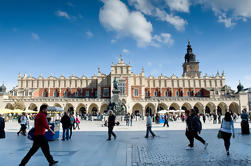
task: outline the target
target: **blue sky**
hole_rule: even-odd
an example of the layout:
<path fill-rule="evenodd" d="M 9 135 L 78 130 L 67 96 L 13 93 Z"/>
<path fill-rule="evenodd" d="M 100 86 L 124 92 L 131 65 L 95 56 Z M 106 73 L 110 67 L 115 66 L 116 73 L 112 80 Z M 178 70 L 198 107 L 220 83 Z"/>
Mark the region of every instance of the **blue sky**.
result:
<path fill-rule="evenodd" d="M 73 74 L 80 77 L 84 74 L 89 77 L 96 73 L 99 66 L 103 73 L 109 74 L 111 62 L 117 62 L 121 53 L 126 63 L 131 62 L 133 73 L 139 73 L 144 65 L 146 76 L 150 74 L 157 76 L 161 74 L 171 76 L 173 73 L 180 77 L 182 73 L 182 65 L 186 51 L 187 39 L 191 40 L 193 51 L 200 62 L 200 69 L 203 74 L 214 75 L 218 72 L 225 72 L 227 84 L 235 89 L 240 79 L 245 87 L 251 87 L 251 69 L 250 65 L 251 59 L 251 0 L 245 0 L 129 0 L 6 0 L 2 0 L 0 4 L 0 52 L 1 62 L 0 81 L 6 83 L 8 90 L 17 85 L 18 73 L 31 75 L 37 78 L 41 73 L 45 78 L 52 74 L 57 77 L 61 75 L 68 76 Z"/>

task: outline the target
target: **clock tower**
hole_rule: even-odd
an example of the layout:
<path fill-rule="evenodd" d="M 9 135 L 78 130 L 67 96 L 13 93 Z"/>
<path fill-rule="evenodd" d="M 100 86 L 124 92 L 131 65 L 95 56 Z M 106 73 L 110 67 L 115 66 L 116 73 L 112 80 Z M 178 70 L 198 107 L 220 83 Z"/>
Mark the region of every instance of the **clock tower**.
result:
<path fill-rule="evenodd" d="M 194 53 L 193 55 L 192 48 L 190 42 L 191 41 L 188 41 L 187 50 L 187 52 L 185 56 L 185 62 L 183 64 L 183 76 L 192 77 L 196 77 L 196 76 L 200 77 L 201 72 L 199 70 L 199 63 L 196 59 L 196 57 Z"/>

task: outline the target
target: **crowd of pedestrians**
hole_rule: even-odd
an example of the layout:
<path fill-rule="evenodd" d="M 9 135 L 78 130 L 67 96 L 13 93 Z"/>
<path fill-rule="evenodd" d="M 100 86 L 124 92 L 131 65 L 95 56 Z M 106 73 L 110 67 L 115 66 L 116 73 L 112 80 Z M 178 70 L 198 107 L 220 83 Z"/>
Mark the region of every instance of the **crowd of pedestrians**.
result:
<path fill-rule="evenodd" d="M 220 128 L 217 136 L 224 141 L 225 150 L 227 155 L 230 155 L 230 144 L 231 137 L 235 139 L 234 123 L 238 116 L 238 115 L 228 112 L 226 112 L 223 118 L 220 114 L 216 115 L 217 114 L 206 115 L 208 114 L 199 114 L 193 109 L 184 111 L 186 112 L 180 116 L 182 122 L 186 123 L 185 135 L 189 143 L 186 149 L 189 150 L 194 150 L 194 139 L 195 139 L 202 143 L 206 149 L 209 143 L 201 137 L 200 134 L 202 130 L 202 124 L 200 118 L 202 117 L 203 123 L 205 123 L 207 118 L 209 122 L 213 119 L 213 123 L 221 123 Z M 40 147 L 50 165 L 53 165 L 58 162 L 54 160 L 50 153 L 49 146 L 48 142 L 45 136 L 45 129 L 49 130 L 53 134 L 55 134 L 48 124 L 47 117 L 47 105 L 42 105 L 39 112 L 36 116 L 34 122 L 34 139 L 32 147 L 23 159 L 20 164 L 20 166 L 24 166 L 29 160 L 36 152 Z M 62 136 L 62 141 L 68 140 L 72 138 L 72 130 L 80 129 L 80 119 L 78 115 L 76 117 L 72 114 L 69 114 L 65 111 L 64 114 L 60 120 L 63 129 Z M 108 128 L 108 136 L 107 141 L 111 141 L 111 137 L 113 136 L 115 141 L 117 137 L 113 130 L 116 123 L 116 116 L 110 109 L 108 112 L 108 120 L 106 121 L 106 125 Z M 146 111 L 146 133 L 145 138 L 149 138 L 149 132 L 153 138 L 157 135 L 152 131 L 152 121 L 159 123 L 160 116 L 158 115 L 152 117 L 150 113 Z M 249 116 L 244 108 L 241 115 L 241 130 L 242 134 L 249 134 Z M 26 134 L 26 130 L 29 125 L 29 119 L 25 113 L 17 119 L 21 127 L 17 134 L 17 135 L 21 134 L 25 136 Z M 127 113 L 124 118 L 127 126 L 132 126 L 132 122 L 135 117 L 134 114 Z M 5 134 L 4 130 L 5 126 L 5 120 L 0 116 L 0 138 L 5 138 Z M 163 115 L 164 122 L 163 127 L 170 127 L 168 122 L 172 115 L 167 113 Z"/>

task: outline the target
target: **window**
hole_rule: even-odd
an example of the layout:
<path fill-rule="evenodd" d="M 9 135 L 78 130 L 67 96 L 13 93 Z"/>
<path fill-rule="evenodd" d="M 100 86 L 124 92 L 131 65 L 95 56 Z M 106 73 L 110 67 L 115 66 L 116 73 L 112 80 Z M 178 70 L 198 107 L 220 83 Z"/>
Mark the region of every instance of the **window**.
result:
<path fill-rule="evenodd" d="M 168 93 L 170 92 L 166 91 L 165 94 L 166 98 L 167 97 L 170 95 Z"/>
<path fill-rule="evenodd" d="M 199 97 L 201 96 L 201 92 L 199 90 L 197 93 L 198 98 Z"/>
<path fill-rule="evenodd" d="M 77 90 L 75 93 L 75 97 L 78 97 L 79 96 L 79 92 Z"/>
<path fill-rule="evenodd" d="M 146 97 L 149 97 L 150 95 L 149 91 L 146 91 L 145 94 Z"/>
<path fill-rule="evenodd" d="M 138 91 L 138 89 L 134 89 L 134 96 L 139 96 Z"/>
<path fill-rule="evenodd" d="M 180 96 L 180 95 L 179 91 L 176 91 L 176 96 Z"/>
<path fill-rule="evenodd" d="M 120 94 L 124 95 L 125 93 L 125 82 L 119 82 L 118 85 L 118 89 L 120 90 Z"/>
<path fill-rule="evenodd" d="M 191 96 L 191 94 L 189 90 L 187 93 L 187 96 Z"/>
<path fill-rule="evenodd" d="M 25 91 L 25 96 L 28 96 L 28 91 Z"/>
<path fill-rule="evenodd" d="M 48 92 L 46 91 L 43 92 L 43 97 L 48 97 Z"/>
<path fill-rule="evenodd" d="M 54 97 L 58 97 L 57 91 L 54 91 Z"/>
<path fill-rule="evenodd" d="M 103 97 L 109 97 L 109 88 L 104 88 L 103 91 Z"/>
<path fill-rule="evenodd" d="M 154 95 L 156 98 L 158 94 L 157 95 L 157 91 L 156 92 L 155 90 Z"/>
<path fill-rule="evenodd" d="M 67 91 L 64 92 L 64 97 L 68 97 L 69 92 Z"/>
<path fill-rule="evenodd" d="M 15 90 L 14 95 L 15 96 L 17 96 L 17 92 Z"/>
<path fill-rule="evenodd" d="M 89 97 L 89 91 L 87 89 L 86 94 L 86 95 L 84 96 Z"/>

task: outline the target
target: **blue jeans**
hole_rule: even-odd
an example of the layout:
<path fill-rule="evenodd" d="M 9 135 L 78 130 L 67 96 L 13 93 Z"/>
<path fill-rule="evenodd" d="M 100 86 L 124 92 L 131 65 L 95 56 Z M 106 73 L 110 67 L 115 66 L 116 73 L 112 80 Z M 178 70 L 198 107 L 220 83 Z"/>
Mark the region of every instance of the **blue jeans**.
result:
<path fill-rule="evenodd" d="M 64 141 L 65 137 L 65 131 L 66 133 L 66 138 L 68 141 L 69 137 L 69 128 L 63 128 L 63 134 L 62 138 Z"/>

